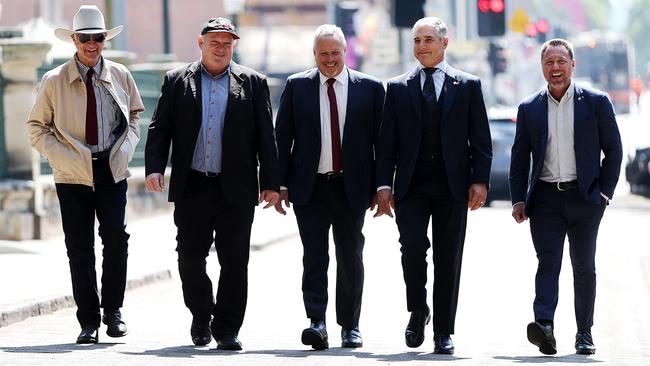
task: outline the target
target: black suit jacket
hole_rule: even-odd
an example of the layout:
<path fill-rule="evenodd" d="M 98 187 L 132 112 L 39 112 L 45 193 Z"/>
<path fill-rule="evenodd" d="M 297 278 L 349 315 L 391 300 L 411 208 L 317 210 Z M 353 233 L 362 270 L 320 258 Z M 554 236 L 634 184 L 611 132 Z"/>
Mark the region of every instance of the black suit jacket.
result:
<path fill-rule="evenodd" d="M 574 145 L 578 186 L 580 192 L 584 199 L 595 204 L 602 203 L 601 192 L 611 199 L 619 177 L 622 158 L 622 145 L 612 104 L 606 94 L 596 90 L 576 86 L 573 98 L 574 106 Z M 512 203 L 528 202 L 542 171 L 548 138 L 548 103 L 547 90 L 543 89 L 521 102 L 518 110 L 516 136 L 512 148 L 510 172 L 510 187 Z M 532 154 L 532 170 L 530 164 Z"/>
<path fill-rule="evenodd" d="M 311 197 L 316 179 L 321 149 L 321 127 L 319 100 L 319 73 L 317 68 L 289 76 L 282 95 L 276 123 L 276 132 L 279 153 L 280 179 L 282 185 L 288 187 L 290 201 L 301 206 L 308 203 Z M 347 108 L 342 140 L 342 161 L 345 191 L 350 206 L 359 209 L 365 209 L 369 207 L 372 195 L 376 189 L 374 184 L 375 166 L 375 147 L 382 117 L 382 107 L 384 96 L 384 88 L 380 81 L 373 77 L 348 68 L 349 75 Z"/>
<path fill-rule="evenodd" d="M 230 70 L 230 87 L 224 122 L 222 140 L 222 168 L 220 180 L 225 201 L 232 205 L 257 205 L 259 190 L 279 190 L 277 175 L 277 151 L 274 136 L 268 86 L 264 76 L 250 69 L 232 62 Z M 201 62 L 197 61 L 180 68 L 167 72 L 161 89 L 162 93 L 148 129 L 145 157 L 146 174 L 157 173 L 164 173 L 168 160 L 170 145 L 172 149 L 171 159 L 172 169 L 169 190 L 169 201 L 176 202 L 182 201 L 202 118 L 201 75 Z M 258 162 L 260 167 L 258 185 Z"/>
<path fill-rule="evenodd" d="M 476 77 L 448 66 L 443 88 L 443 106 L 440 129 L 442 156 L 451 193 L 456 200 L 468 201 L 468 187 L 474 183 L 483 183 L 488 187 L 491 166 L 492 152 L 490 131 L 482 93 L 480 80 Z M 392 79 L 388 83 L 384 108 L 384 118 L 381 129 L 377 169 L 377 186 L 392 186 L 396 200 L 402 199 L 409 188 L 419 153 L 423 127 L 421 100 L 420 66 L 411 71 Z"/>

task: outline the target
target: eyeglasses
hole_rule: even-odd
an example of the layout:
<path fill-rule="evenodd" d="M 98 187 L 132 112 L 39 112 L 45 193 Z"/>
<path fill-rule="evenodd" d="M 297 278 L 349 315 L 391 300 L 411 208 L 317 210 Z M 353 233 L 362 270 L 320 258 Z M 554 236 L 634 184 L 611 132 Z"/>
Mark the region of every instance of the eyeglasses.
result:
<path fill-rule="evenodd" d="M 91 34 L 77 33 L 76 35 L 79 42 L 84 43 L 84 44 L 92 40 L 93 40 L 98 43 L 100 43 L 104 42 L 105 38 L 106 38 L 104 33 L 96 34 Z"/>

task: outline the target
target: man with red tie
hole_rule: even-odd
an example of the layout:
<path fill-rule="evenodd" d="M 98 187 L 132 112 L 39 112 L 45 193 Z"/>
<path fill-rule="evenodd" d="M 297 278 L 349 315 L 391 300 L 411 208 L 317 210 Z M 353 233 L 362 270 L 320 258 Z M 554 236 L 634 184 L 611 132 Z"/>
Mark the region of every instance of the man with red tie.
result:
<path fill-rule="evenodd" d="M 302 290 L 306 314 L 311 320 L 310 326 L 302 332 L 302 343 L 316 349 L 325 349 L 329 347 L 325 318 L 328 296 L 327 292 L 328 248 L 329 231 L 332 226 L 337 262 L 336 305 L 337 322 L 341 327 L 342 347 L 356 348 L 363 346 L 359 323 L 364 274 L 362 255 L 364 240 L 362 229 L 366 211 L 374 200 L 374 150 L 382 117 L 384 89 L 380 81 L 373 77 L 348 68 L 345 64 L 346 40 L 340 28 L 326 24 L 317 28 L 314 38 L 313 51 L 317 67 L 289 77 L 282 95 L 276 123 L 276 136 L 278 145 L 281 189 L 280 200 L 276 206 L 277 211 L 285 215 L 283 204 L 288 208 L 293 203 L 304 251 Z"/>
<path fill-rule="evenodd" d="M 144 109 L 138 90 L 130 73 L 123 65 L 104 59 L 101 55 L 105 42 L 121 32 L 122 25 L 107 31 L 102 13 L 95 5 L 82 5 L 74 17 L 72 30 L 60 28 L 55 31 L 56 37 L 75 44 L 77 52 L 71 60 L 45 74 L 43 78 L 27 124 L 32 146 L 47 158 L 52 168 L 59 202 L 66 247 L 69 259 L 74 299 L 78 308 L 77 317 L 82 329 L 76 343 L 97 343 L 100 320 L 100 307 L 105 309 L 101 320 L 107 325 L 107 335 L 120 338 L 128 333 L 120 314 L 125 291 L 129 234 L 125 230 L 125 212 L 127 185 L 126 178 L 130 176 L 127 166 L 132 157 L 140 136 L 139 115 Z M 99 222 L 99 233 L 103 246 L 103 265 L 101 297 L 98 292 L 95 268 L 94 233 L 95 215 Z"/>

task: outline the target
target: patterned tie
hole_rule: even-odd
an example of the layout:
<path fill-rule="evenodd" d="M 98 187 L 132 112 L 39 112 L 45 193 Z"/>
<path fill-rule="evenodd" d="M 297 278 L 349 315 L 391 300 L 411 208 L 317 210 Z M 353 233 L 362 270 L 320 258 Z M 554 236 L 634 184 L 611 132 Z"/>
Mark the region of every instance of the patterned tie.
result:
<path fill-rule="evenodd" d="M 423 68 L 426 76 L 422 92 L 427 103 L 431 107 L 435 105 L 437 100 L 434 81 L 433 80 L 433 75 L 438 68 Z"/>
<path fill-rule="evenodd" d="M 333 85 L 336 80 L 333 77 L 327 80 L 328 87 L 327 92 L 329 101 L 330 111 L 331 130 L 332 150 L 332 165 L 334 173 L 338 173 L 342 170 L 341 157 L 341 149 L 340 134 L 339 119 L 336 96 Z"/>
<path fill-rule="evenodd" d="M 86 85 L 87 95 L 86 125 L 86 143 L 89 145 L 98 145 L 98 134 L 96 102 L 95 94 L 92 79 L 94 72 L 93 68 L 90 68 L 87 73 L 85 85 Z"/>

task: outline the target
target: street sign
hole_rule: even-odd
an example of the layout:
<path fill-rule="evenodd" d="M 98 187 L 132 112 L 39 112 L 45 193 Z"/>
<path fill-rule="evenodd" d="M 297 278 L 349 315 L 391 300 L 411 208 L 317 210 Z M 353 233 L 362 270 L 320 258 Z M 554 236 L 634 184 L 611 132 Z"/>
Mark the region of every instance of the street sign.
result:
<path fill-rule="evenodd" d="M 530 22 L 530 19 L 527 14 L 523 9 L 519 8 L 514 11 L 512 18 L 511 17 L 509 24 L 510 30 L 517 33 L 525 33 L 526 29 Z"/>

